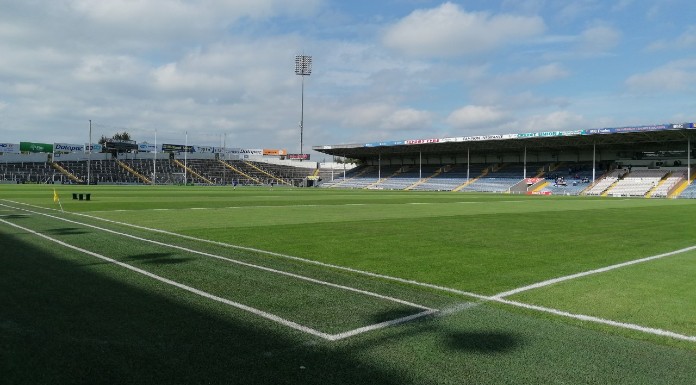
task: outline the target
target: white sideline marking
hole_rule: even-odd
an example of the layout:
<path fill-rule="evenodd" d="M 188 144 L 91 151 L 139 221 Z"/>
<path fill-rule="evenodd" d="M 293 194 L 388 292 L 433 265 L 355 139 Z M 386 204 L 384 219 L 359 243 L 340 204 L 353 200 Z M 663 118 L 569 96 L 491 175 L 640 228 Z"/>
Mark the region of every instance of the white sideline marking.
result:
<path fill-rule="evenodd" d="M 561 282 L 600 273 L 605 272 L 624 267 L 654 260 L 694 250 L 696 250 L 696 246 L 693 246 L 685 248 L 661 254 L 629 261 L 592 270 L 556 278 L 521 287 L 494 295 L 492 298 L 502 298 L 522 292 L 555 284 Z"/>
<path fill-rule="evenodd" d="M 229 244 L 221 242 L 198 238 L 159 229 L 150 228 L 133 224 L 125 223 L 80 213 L 70 213 L 77 215 L 107 222 L 165 234 L 191 240 L 219 245 L 236 249 L 257 252 L 263 254 L 285 258 L 325 267 L 352 272 L 358 274 L 413 285 L 475 298 L 485 301 L 491 301 L 528 309 L 554 314 L 560 316 L 619 327 L 643 332 L 649 334 L 672 337 L 679 340 L 696 341 L 696 336 L 689 336 L 658 329 L 650 328 L 628 323 L 623 323 L 580 314 L 569 313 L 555 309 L 526 304 L 520 302 L 507 300 L 493 296 L 487 296 L 442 286 L 375 273 L 298 257 L 247 247 Z M 10 200 L 2 199 L 4 201 L 45 210 L 58 211 L 57 209 L 47 208 Z M 511 203 L 522 201 L 507 201 Z"/>
<path fill-rule="evenodd" d="M 507 300 L 500 298 L 491 297 L 491 300 L 501 303 L 537 311 L 549 313 L 560 316 L 586 321 L 608 325 L 642 332 L 644 333 L 658 335 L 686 341 L 696 342 L 696 336 L 689 336 L 661 329 L 647 327 L 634 324 L 615 321 L 587 315 L 570 313 L 568 312 L 550 308 L 513 301 Z"/>
<path fill-rule="evenodd" d="M 239 265 L 290 277 L 326 286 L 354 292 L 365 295 L 402 304 L 423 310 L 434 311 L 434 309 L 421 305 L 396 298 L 347 286 L 332 283 L 300 275 L 245 262 L 213 254 L 187 248 L 175 245 L 148 239 L 84 223 L 71 220 L 66 218 L 62 218 L 48 214 L 31 211 L 26 209 L 18 208 L 20 210 L 83 226 L 137 240 L 154 244 L 160 246 L 172 248 L 183 251 L 229 262 L 234 263 Z"/>
<path fill-rule="evenodd" d="M 214 295 L 177 282 L 157 275 L 88 250 L 77 247 L 24 227 L 12 223 L 2 219 L 0 221 L 9 225 L 63 246 L 106 261 L 162 282 L 215 301 L 220 302 L 270 320 L 291 328 L 332 341 L 333 336 L 299 324 L 282 318 L 272 314 L 223 298 Z"/>
<path fill-rule="evenodd" d="M 437 312 L 437 310 L 427 310 L 420 313 L 415 314 L 396 319 L 383 322 L 359 328 L 349 331 L 332 335 L 331 338 L 332 341 L 343 339 L 367 332 L 400 324 L 412 321 L 416 319 L 424 317 L 433 314 Z"/>

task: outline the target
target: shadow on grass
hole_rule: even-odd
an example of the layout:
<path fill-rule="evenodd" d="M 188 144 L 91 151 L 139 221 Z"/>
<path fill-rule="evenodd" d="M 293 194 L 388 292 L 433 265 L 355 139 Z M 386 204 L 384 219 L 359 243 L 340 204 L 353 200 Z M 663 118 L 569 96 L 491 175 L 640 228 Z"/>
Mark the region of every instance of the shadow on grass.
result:
<path fill-rule="evenodd" d="M 377 313 L 371 317 L 372 323 L 378 323 L 395 320 L 417 314 L 423 312 L 423 310 L 409 306 L 404 305 L 403 307 L 389 311 Z"/>
<path fill-rule="evenodd" d="M 24 219 L 29 217 L 29 215 L 25 214 L 10 214 L 6 215 L 0 215 L 0 218 L 5 219 Z"/>
<path fill-rule="evenodd" d="M 83 228 L 71 228 L 65 227 L 67 228 L 58 228 L 50 229 L 45 231 L 46 234 L 57 235 L 76 235 L 85 234 L 89 233 L 89 231 Z"/>
<path fill-rule="evenodd" d="M 171 253 L 147 253 L 143 254 L 132 255 L 126 259 L 132 261 L 140 261 L 147 264 L 176 264 L 183 263 L 196 259 L 191 257 L 173 257 Z"/>
<path fill-rule="evenodd" d="M 511 333 L 499 332 L 492 332 L 482 331 L 480 332 L 462 332 L 452 333 L 447 336 L 447 343 L 452 348 L 458 350 L 470 351 L 484 353 L 505 353 L 510 352 L 522 346 L 522 342 L 521 338 Z"/>
<path fill-rule="evenodd" d="M 329 343 L 227 306 L 210 301 L 108 264 L 92 269 L 75 268 L 94 258 L 74 251 L 54 251 L 54 245 L 27 234 L 9 233 L 0 225 L 0 243 L 3 248 L 0 258 L 0 361 L 1 383 L 22 384 L 62 383 L 81 384 L 129 383 L 146 384 L 407 384 L 413 382 L 393 368 L 362 358 L 355 350 L 335 348 Z M 167 259 L 165 254 L 145 255 L 153 260 Z"/>

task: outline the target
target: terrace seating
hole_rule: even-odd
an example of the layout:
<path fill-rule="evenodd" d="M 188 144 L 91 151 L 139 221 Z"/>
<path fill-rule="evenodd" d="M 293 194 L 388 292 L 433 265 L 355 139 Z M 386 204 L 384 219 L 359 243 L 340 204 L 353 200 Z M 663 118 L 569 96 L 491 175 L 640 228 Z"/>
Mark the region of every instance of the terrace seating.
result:
<path fill-rule="evenodd" d="M 686 179 L 686 170 L 680 169 L 682 170 L 675 170 L 654 189 L 650 195 L 650 197 L 661 198 L 667 197 L 671 190 L 684 180 Z"/>
<path fill-rule="evenodd" d="M 690 185 L 678 196 L 678 198 L 683 199 L 696 199 L 696 184 L 692 181 Z"/>
<path fill-rule="evenodd" d="M 612 187 L 607 192 L 608 195 L 613 196 L 620 196 L 635 197 L 644 196 L 652 189 L 656 187 L 659 182 L 668 172 L 664 170 L 638 170 L 627 173 Z"/>
<path fill-rule="evenodd" d="M 619 180 L 619 177 L 624 175 L 628 171 L 621 169 L 616 169 L 606 174 L 601 178 L 589 189 L 585 193 L 585 195 L 592 196 L 599 196 L 603 194 L 608 188 Z"/>
<path fill-rule="evenodd" d="M 56 170 L 47 162 L 21 162 L 19 163 L 4 163 L 0 164 L 0 180 L 18 183 L 50 183 L 56 181 L 62 181 L 64 176 Z"/>

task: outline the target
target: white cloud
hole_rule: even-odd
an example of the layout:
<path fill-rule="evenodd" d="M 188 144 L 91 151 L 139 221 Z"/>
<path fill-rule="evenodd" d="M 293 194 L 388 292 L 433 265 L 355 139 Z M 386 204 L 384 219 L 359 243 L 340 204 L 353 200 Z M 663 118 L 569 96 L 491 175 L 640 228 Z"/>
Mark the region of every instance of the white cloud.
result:
<path fill-rule="evenodd" d="M 625 84 L 631 91 L 640 93 L 644 92 L 651 93 L 683 92 L 692 90 L 696 84 L 696 59 L 686 59 L 672 62 L 648 72 L 631 76 L 626 80 Z"/>
<path fill-rule="evenodd" d="M 605 53 L 615 48 L 620 43 L 622 33 L 617 29 L 610 26 L 594 26 L 583 31 L 580 35 L 577 48 L 584 53 L 592 54 L 597 53 Z"/>
<path fill-rule="evenodd" d="M 536 16 L 521 16 L 509 14 L 492 15 L 481 12 L 467 12 L 455 4 L 448 2 L 436 8 L 424 10 L 417 10 L 390 27 L 385 32 L 382 41 L 385 46 L 412 56 L 457 56 L 474 54 L 491 51 L 506 44 L 523 41 L 527 39 L 541 34 L 545 28 L 542 19 Z"/>
<path fill-rule="evenodd" d="M 432 124 L 431 113 L 408 108 L 409 109 L 402 109 L 394 111 L 389 115 L 384 117 L 379 128 L 392 131 L 413 130 L 419 129 L 421 130 L 430 128 Z"/>
<path fill-rule="evenodd" d="M 490 127 L 506 120 L 507 114 L 496 107 L 492 106 L 487 106 L 467 105 L 452 112 L 446 119 L 447 124 L 456 129 L 486 129 L 491 130 Z"/>
<path fill-rule="evenodd" d="M 520 120 L 514 125 L 514 129 L 519 131 L 521 129 L 527 132 L 532 132 L 558 130 L 567 130 L 578 129 L 583 127 L 588 123 L 582 115 L 564 110 L 542 114 L 534 115 Z"/>
<path fill-rule="evenodd" d="M 650 44 L 646 49 L 649 52 L 653 52 L 665 50 L 683 50 L 692 49 L 696 48 L 696 27 L 691 26 L 679 36 L 675 39 L 663 40 L 659 40 Z"/>
<path fill-rule="evenodd" d="M 523 84 L 527 85 L 532 84 L 541 84 L 567 77 L 570 72 L 558 63 L 550 63 L 548 64 L 533 68 L 523 68 L 515 72 L 508 74 L 503 74 L 497 77 L 496 82 L 502 87 L 509 87 Z"/>

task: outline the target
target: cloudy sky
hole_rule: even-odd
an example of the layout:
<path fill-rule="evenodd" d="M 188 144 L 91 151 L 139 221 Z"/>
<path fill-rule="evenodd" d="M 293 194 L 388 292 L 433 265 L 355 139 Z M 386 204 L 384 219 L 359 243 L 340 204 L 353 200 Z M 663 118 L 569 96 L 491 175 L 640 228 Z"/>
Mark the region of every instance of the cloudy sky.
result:
<path fill-rule="evenodd" d="M 86 143 L 91 118 L 94 138 L 127 130 L 137 142 L 153 142 L 156 129 L 158 142 L 183 143 L 187 132 L 190 144 L 219 145 L 224 140 L 228 147 L 280 148 L 299 153 L 301 77 L 294 74 L 294 55 L 313 55 L 313 73 L 305 78 L 304 153 L 316 145 L 608 127 L 696 121 L 696 2 L 689 0 L 473 0 L 469 1 L 381 0 L 0 0 L 0 143 L 39 142 Z"/>

